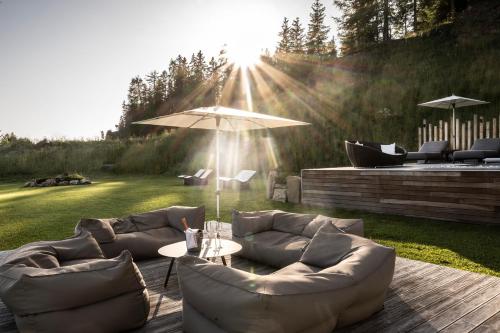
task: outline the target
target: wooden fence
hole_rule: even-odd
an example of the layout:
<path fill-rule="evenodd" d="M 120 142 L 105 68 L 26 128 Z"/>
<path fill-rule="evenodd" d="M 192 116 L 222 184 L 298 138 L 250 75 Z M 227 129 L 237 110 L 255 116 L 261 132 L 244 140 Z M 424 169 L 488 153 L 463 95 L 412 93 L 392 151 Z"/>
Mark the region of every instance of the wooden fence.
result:
<path fill-rule="evenodd" d="M 472 120 L 462 121 L 456 117 L 455 121 L 457 132 L 453 143 L 452 136 L 453 126 L 451 126 L 453 120 L 447 121 L 439 120 L 437 124 L 433 124 L 424 119 L 422 125 L 418 127 L 418 141 L 419 147 L 425 142 L 443 140 L 449 140 L 452 149 L 469 149 L 477 138 L 500 138 L 500 117 L 486 120 L 481 116 L 474 114 Z"/>

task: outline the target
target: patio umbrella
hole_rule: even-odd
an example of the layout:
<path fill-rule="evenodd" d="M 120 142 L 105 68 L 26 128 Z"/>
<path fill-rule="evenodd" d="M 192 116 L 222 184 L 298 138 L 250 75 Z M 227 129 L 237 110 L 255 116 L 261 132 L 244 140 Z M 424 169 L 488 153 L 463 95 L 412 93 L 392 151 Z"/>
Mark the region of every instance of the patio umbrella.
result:
<path fill-rule="evenodd" d="M 201 129 L 216 130 L 216 199 L 217 221 L 220 221 L 220 207 L 219 154 L 219 135 L 220 131 L 237 131 L 266 129 L 283 127 L 309 125 L 309 123 L 253 112 L 219 106 L 203 107 L 159 117 L 136 122 L 134 124 L 152 125 L 172 127 Z"/>
<path fill-rule="evenodd" d="M 417 106 L 431 107 L 435 108 L 448 109 L 448 111 L 451 107 L 453 111 L 452 116 L 453 125 L 452 127 L 452 144 L 455 145 L 456 128 L 455 115 L 455 109 L 458 108 L 482 104 L 488 104 L 489 102 L 462 97 L 453 95 L 448 97 L 447 97 L 427 102 L 419 104 Z"/>

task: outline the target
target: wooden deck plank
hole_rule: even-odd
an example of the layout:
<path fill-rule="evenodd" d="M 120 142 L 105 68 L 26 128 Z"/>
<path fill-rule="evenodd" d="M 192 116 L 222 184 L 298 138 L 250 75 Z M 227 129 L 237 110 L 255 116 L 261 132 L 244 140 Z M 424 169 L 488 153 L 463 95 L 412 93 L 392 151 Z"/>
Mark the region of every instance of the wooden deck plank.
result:
<path fill-rule="evenodd" d="M 415 327 L 411 332 L 414 333 L 423 333 L 427 332 L 429 326 L 437 330 L 441 330 L 448 326 L 457 320 L 480 306 L 494 297 L 495 290 L 499 290 L 500 282 L 488 279 L 482 288 L 478 288 L 479 290 L 473 295 L 469 297 L 463 298 L 447 309 L 440 313 L 435 314 L 434 317 L 428 319 L 425 323 Z"/>
<path fill-rule="evenodd" d="M 500 311 L 494 315 L 484 322 L 479 326 L 472 331 L 471 333 L 477 333 L 496 332 L 500 332 Z"/>
<path fill-rule="evenodd" d="M 471 331 L 475 329 L 483 323 L 500 312 L 500 295 L 498 294 L 497 295 L 482 305 L 461 318 L 441 331 L 446 333 L 457 332 L 463 328 L 465 328 Z M 468 328 L 473 327 L 472 330 Z"/>

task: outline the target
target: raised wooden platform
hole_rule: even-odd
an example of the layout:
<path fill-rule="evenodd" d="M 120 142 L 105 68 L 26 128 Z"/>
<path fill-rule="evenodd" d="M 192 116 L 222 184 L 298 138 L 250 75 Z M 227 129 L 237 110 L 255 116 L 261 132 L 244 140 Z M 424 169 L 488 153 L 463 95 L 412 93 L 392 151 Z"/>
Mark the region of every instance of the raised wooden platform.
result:
<path fill-rule="evenodd" d="M 500 278 L 478 274 L 397 257 L 394 277 L 385 302 L 384 309 L 365 321 L 343 329 L 339 332 L 496 332 L 500 331 Z M 136 332 L 159 332 L 182 333 L 182 298 L 177 281 L 175 269 L 166 291 L 162 286 L 168 267 L 169 259 L 161 258 L 137 263 L 146 283 L 150 297 L 150 311 L 148 323 Z M 272 273 L 275 269 L 234 256 L 227 264 L 233 267 L 263 275 Z M 0 300 L 0 332 L 18 332 L 12 315 Z M 225 224 L 224 237 L 229 238 L 231 232 L 230 225 Z M 237 315 L 235 312 L 226 315 Z"/>
<path fill-rule="evenodd" d="M 423 166 L 416 165 L 397 168 L 368 169 L 347 167 L 343 168 L 308 169 L 302 170 L 302 203 L 311 205 L 331 208 L 335 207 L 375 212 L 472 223 L 500 224 L 500 167 L 496 166 L 489 167 L 445 166 Z"/>

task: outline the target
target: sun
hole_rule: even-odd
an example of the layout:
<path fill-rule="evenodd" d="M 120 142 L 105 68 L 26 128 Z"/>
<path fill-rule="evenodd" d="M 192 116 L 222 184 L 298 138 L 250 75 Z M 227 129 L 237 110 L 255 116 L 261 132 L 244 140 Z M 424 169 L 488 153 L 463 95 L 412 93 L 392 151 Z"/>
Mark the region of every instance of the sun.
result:
<path fill-rule="evenodd" d="M 228 51 L 227 55 L 230 62 L 238 66 L 243 68 L 247 68 L 257 64 L 260 62 L 261 54 L 262 54 L 261 50 L 257 47 L 253 47 L 250 45 L 235 45 L 231 47 L 228 47 Z"/>

